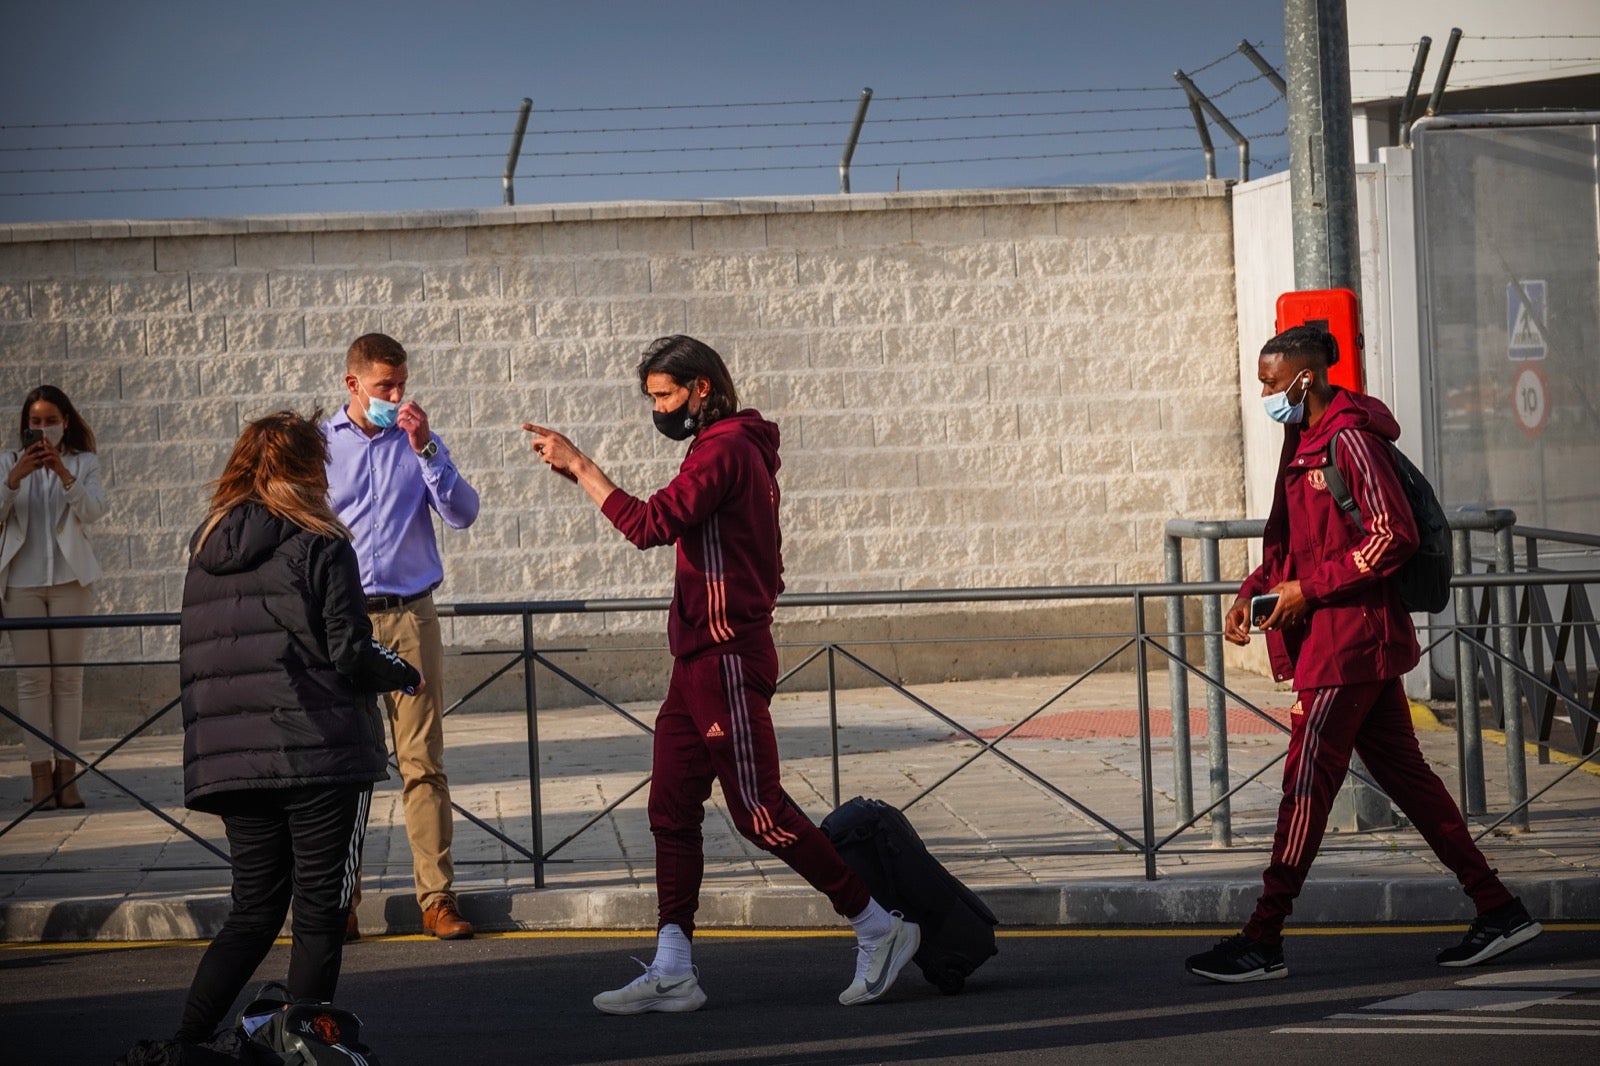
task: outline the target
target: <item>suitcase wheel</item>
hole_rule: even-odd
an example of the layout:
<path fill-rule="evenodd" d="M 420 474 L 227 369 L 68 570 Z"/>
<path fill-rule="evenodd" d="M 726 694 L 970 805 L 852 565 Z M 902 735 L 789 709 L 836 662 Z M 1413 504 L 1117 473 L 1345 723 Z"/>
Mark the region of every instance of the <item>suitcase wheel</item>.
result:
<path fill-rule="evenodd" d="M 924 977 L 944 995 L 954 995 L 959 993 L 963 990 L 965 982 L 965 975 L 953 969 L 931 968 L 924 970 Z"/>

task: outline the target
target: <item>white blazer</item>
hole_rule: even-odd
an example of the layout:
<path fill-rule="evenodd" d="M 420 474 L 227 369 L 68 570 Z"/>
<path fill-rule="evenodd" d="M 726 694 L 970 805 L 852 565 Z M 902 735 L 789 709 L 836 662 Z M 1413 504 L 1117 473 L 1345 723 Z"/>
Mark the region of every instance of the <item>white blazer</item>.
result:
<path fill-rule="evenodd" d="M 100 479 L 97 455 L 90 452 L 63 454 L 62 462 L 75 481 L 72 488 L 59 495 L 66 502 L 55 522 L 55 535 L 63 556 L 72 568 L 78 582 L 87 586 L 99 578 L 102 573 L 84 528 L 104 516 L 107 507 Z M 5 588 L 11 565 L 26 539 L 29 523 L 30 494 L 26 482 L 16 491 L 11 490 L 4 477 L 18 461 L 18 451 L 10 450 L 0 455 L 0 562 L 0 590 Z"/>

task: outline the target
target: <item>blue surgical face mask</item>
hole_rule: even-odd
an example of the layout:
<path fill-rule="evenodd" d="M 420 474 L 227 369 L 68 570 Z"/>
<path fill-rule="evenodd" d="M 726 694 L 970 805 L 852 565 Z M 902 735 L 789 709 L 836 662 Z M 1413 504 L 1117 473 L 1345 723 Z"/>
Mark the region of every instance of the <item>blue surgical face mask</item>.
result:
<path fill-rule="evenodd" d="M 384 400 L 373 396 L 362 387 L 367 399 L 366 406 L 367 419 L 375 426 L 380 429 L 386 429 L 396 425 L 399 404 Z"/>
<path fill-rule="evenodd" d="M 1262 398 L 1263 405 L 1268 416 L 1276 422 L 1287 425 L 1302 423 L 1305 413 L 1305 398 L 1310 389 L 1308 384 L 1299 402 L 1291 403 L 1288 397 L 1294 386 L 1301 379 L 1298 375 L 1284 390 L 1270 394 Z"/>

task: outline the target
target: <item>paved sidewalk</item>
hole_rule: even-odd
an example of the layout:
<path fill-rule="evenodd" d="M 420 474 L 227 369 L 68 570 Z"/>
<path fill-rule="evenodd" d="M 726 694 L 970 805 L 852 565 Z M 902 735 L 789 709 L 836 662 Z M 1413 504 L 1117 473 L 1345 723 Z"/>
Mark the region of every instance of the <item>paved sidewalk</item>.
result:
<path fill-rule="evenodd" d="M 1132 674 L 1100 674 L 1083 681 L 997 750 L 1071 797 L 1071 804 L 992 751 L 970 761 L 980 744 L 884 687 L 841 691 L 839 696 L 840 796 L 872 795 L 903 806 L 933 851 L 1012 925 L 1238 924 L 1255 901 L 1279 798 L 1284 739 L 1244 711 L 1233 711 L 1228 750 L 1229 780 L 1235 785 L 1261 770 L 1232 800 L 1232 847 L 1215 846 L 1205 821 L 1159 850 L 1154 881 L 1145 877 L 1136 700 Z M 585 708 L 545 711 L 539 718 L 545 848 L 564 842 L 620 796 L 629 799 L 557 849 L 537 890 L 531 865 L 485 830 L 458 816 L 455 852 L 463 911 L 483 928 L 654 928 L 652 851 L 642 789 L 651 756 L 648 736 L 609 709 Z M 36 813 L 0 838 L 0 940 L 112 940 L 207 937 L 227 911 L 227 865 L 105 782 L 90 778 L 84 786 L 87 811 Z M 1468 901 L 1412 828 L 1331 831 L 1292 921 L 1299 923 L 1466 921 Z M 1536 914 L 1549 918 L 1600 920 L 1600 775 L 1580 768 L 1535 802 L 1530 833 L 1491 832 L 1481 842 L 1490 859 Z M 715 795 L 705 825 L 708 866 L 700 921 L 706 926 L 810 927 L 838 925 L 826 902 L 783 866 L 739 838 Z M 447 721 L 447 762 L 455 802 L 525 847 L 533 839 L 526 731 L 522 714 L 462 713 Z M 396 779 L 373 795 L 360 918 L 365 932 L 405 933 L 420 930 Z M 834 806 L 825 694 L 780 695 L 774 704 L 787 788 L 818 820 Z M 919 696 L 974 732 L 1003 729 L 1059 693 L 1071 678 L 1025 678 L 915 686 Z M 181 807 L 181 737 L 136 738 L 101 768 L 225 851 L 219 820 Z M 1152 766 L 1155 836 L 1163 840 L 1175 826 L 1170 715 L 1156 711 Z M 25 809 L 29 783 L 21 747 L 0 748 L 0 805 L 9 820 Z M 1472 819 L 1480 830 L 1505 808 L 1505 748 L 1491 739 L 1484 746 L 1490 816 Z M 1423 749 L 1454 793 L 1457 779 L 1454 732 L 1422 732 Z M 1204 809 L 1209 777 L 1203 703 L 1193 711 L 1195 806 Z M 1291 695 L 1243 674 L 1230 680 L 1244 697 L 1283 716 Z M 1570 768 L 1570 761 L 1542 764 L 1527 758 L 1528 791 L 1535 794 Z M 648 724 L 653 704 L 628 708 Z M 1165 684 L 1152 678 L 1153 699 L 1164 700 Z"/>

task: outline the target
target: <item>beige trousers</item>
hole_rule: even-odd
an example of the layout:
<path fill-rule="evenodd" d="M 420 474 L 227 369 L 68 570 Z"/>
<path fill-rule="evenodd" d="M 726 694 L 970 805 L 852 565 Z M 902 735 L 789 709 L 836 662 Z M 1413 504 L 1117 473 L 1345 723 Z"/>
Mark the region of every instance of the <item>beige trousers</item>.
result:
<path fill-rule="evenodd" d="M 440 895 L 452 895 L 453 869 L 451 850 L 453 834 L 452 811 L 444 766 L 443 713 L 444 656 L 438 615 L 431 595 L 404 606 L 370 615 L 375 637 L 422 671 L 427 683 L 421 694 L 389 693 L 384 695 L 402 781 L 404 814 L 413 861 L 416 897 L 424 910 Z"/>
<path fill-rule="evenodd" d="M 16 669 L 18 714 L 25 722 L 76 754 L 80 750 L 84 670 L 82 664 L 88 630 L 80 629 L 44 630 L 10 631 L 17 663 L 27 664 Z M 0 609 L 7 618 L 89 615 L 92 603 L 91 588 L 75 582 L 31 588 L 8 587 L 0 601 Z M 64 760 L 70 758 L 24 730 L 23 743 L 29 761 Z"/>

